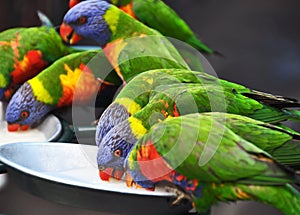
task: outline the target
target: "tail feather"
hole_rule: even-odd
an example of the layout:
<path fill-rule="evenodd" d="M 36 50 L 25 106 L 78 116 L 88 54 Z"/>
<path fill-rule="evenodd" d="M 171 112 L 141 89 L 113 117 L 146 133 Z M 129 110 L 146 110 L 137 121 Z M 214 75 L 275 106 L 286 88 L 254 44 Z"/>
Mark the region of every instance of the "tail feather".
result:
<path fill-rule="evenodd" d="M 300 104 L 297 99 L 280 96 L 262 92 L 254 90 L 253 90 L 250 92 L 243 93 L 243 95 L 258 101 L 269 106 L 281 109 L 286 108 L 300 107 Z"/>
<path fill-rule="evenodd" d="M 207 46 L 207 45 L 200 41 L 197 37 L 193 36 L 194 37 L 190 37 L 187 42 L 195 48 L 203 53 L 208 54 L 213 54 L 221 56 L 223 56 L 220 52 L 213 50 Z"/>
<path fill-rule="evenodd" d="M 274 207 L 278 209 L 286 215 L 293 215 L 300 214 L 300 193 L 294 188 L 290 185 L 278 186 L 257 186 L 249 185 L 251 186 L 238 185 L 237 187 L 241 189 L 243 193 L 244 192 L 251 196 L 252 196 L 252 200 L 258 201 L 269 205 Z"/>
<path fill-rule="evenodd" d="M 50 19 L 45 14 L 38 10 L 37 9 L 37 14 L 43 26 L 54 27 L 54 26 Z"/>
<path fill-rule="evenodd" d="M 269 205 L 274 207 L 278 209 L 286 215 L 296 215 L 300 214 L 300 195 L 298 191 L 290 185 L 270 186 L 245 185 L 243 184 L 233 184 L 229 183 L 227 184 L 207 184 L 200 198 L 195 198 L 194 203 L 198 212 L 203 212 L 207 211 L 212 204 L 215 204 L 219 201 L 226 202 L 230 202 L 240 200 L 249 200 L 261 202 Z"/>
<path fill-rule="evenodd" d="M 300 141 L 290 140 L 292 141 L 289 141 L 283 145 L 275 149 L 271 152 L 270 153 L 278 162 L 282 164 L 287 165 L 297 170 L 300 170 Z"/>
<path fill-rule="evenodd" d="M 292 116 L 288 119 L 295 121 L 300 122 L 300 111 L 298 110 L 283 110 Z"/>

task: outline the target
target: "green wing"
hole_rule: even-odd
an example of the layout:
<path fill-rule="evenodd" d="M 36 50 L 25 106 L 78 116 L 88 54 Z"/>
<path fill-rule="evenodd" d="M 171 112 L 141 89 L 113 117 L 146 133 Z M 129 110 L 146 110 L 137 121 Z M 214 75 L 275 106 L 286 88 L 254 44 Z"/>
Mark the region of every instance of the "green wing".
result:
<path fill-rule="evenodd" d="M 227 183 L 217 184 L 206 184 L 203 190 L 202 196 L 199 198 L 194 198 L 194 203 L 197 210 L 200 213 L 208 211 L 212 205 L 216 204 L 218 201 L 227 202 L 231 202 L 239 200 L 252 200 L 261 202 L 275 207 L 285 214 L 288 215 L 296 215 L 300 213 L 300 196 L 299 192 L 290 185 L 276 186 L 261 186 L 253 185 L 237 184 Z"/>
<path fill-rule="evenodd" d="M 44 61 L 43 65 L 49 65 L 59 58 L 72 52 L 74 52 L 74 50 L 63 44 L 62 40 L 59 35 L 54 28 L 44 26 L 40 27 L 22 28 L 17 28 L 9 29 L 0 33 L 0 50 L 1 54 L 0 58 L 1 62 L 0 69 L 0 88 L 6 89 L 13 81 L 12 77 L 12 73 L 17 67 L 17 63 L 19 63 L 25 67 L 20 70 L 25 70 L 19 73 L 15 71 L 14 78 L 20 80 L 19 76 L 22 76 L 21 80 L 25 79 L 27 80 L 33 77 L 36 73 L 41 71 L 32 71 L 28 69 L 26 70 L 26 63 L 28 63 L 24 57 L 28 54 L 29 51 L 38 51 L 41 53 L 41 57 L 40 61 Z M 39 70 L 45 69 L 45 66 L 39 65 L 39 67 L 36 65 L 30 65 L 33 70 L 41 69 Z M 40 59 L 28 59 L 30 60 L 36 61 Z M 19 83 L 13 83 L 14 85 Z"/>
<path fill-rule="evenodd" d="M 184 20 L 179 17 L 177 13 L 168 6 L 161 0 L 134 0 L 133 7 L 134 12 L 138 19 L 142 22 L 150 27 L 155 29 L 164 35 L 173 38 L 186 42 L 200 51 L 211 54 L 214 51 L 211 49 L 202 42 L 196 36 Z"/>
<path fill-rule="evenodd" d="M 138 74 L 149 70 L 158 69 L 171 69 L 175 68 L 180 69 L 189 69 L 188 65 L 184 61 L 175 48 L 171 45 L 167 39 L 160 36 L 152 36 L 148 37 L 140 37 L 133 39 L 129 39 L 129 41 L 123 49 L 120 54 L 118 60 L 120 69 L 125 80 L 130 80 Z"/>
<path fill-rule="evenodd" d="M 73 52 L 76 51 L 71 48 L 65 45 L 64 44 L 60 36 L 56 31 L 55 29 L 50 27 L 44 26 L 40 27 L 34 27 L 26 29 L 25 29 L 21 32 L 20 33 L 21 40 L 20 41 L 21 45 L 19 50 L 20 52 L 21 57 L 22 56 L 29 50 L 41 50 L 43 54 L 43 59 L 48 62 L 51 63 L 55 61 L 57 59 L 63 56 Z"/>
<path fill-rule="evenodd" d="M 173 99 L 177 104 L 178 108 L 182 105 L 180 116 L 187 113 L 215 111 L 232 113 L 246 116 L 269 123 L 275 123 L 290 119 L 297 119 L 295 111 L 286 109 L 293 106 L 299 106 L 299 103 L 290 99 L 254 91 L 241 85 L 224 80 L 216 78 L 203 72 L 197 72 L 181 69 L 158 69 L 156 70 L 148 71 L 138 75 L 125 86 L 120 93 L 117 98 L 128 98 L 135 101 L 143 108 L 149 101 L 154 102 L 158 100 L 168 100 Z M 169 104 L 168 111 L 172 117 L 172 109 L 174 105 Z M 192 104 L 197 104 L 197 108 L 190 108 L 196 106 Z M 137 92 L 137 87 L 141 88 Z"/>
<path fill-rule="evenodd" d="M 282 184 L 296 181 L 294 174 L 275 162 L 268 154 L 251 143 L 242 138 L 226 127 L 224 123 L 220 123 L 221 117 L 216 115 L 217 121 L 212 118 L 199 114 L 193 114 L 184 116 L 168 119 L 156 125 L 138 142 L 137 147 L 150 141 L 154 142 L 156 149 L 172 169 L 181 174 L 191 179 L 197 179 L 203 182 L 214 182 L 218 183 L 227 182 L 233 182 L 262 185 L 273 184 Z M 226 113 L 223 116 L 225 122 Z"/>

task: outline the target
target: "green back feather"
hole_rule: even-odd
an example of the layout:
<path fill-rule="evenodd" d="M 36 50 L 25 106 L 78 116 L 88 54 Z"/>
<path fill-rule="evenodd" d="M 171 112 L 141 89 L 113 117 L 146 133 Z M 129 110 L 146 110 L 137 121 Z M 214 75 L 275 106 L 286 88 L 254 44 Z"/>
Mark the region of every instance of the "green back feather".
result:
<path fill-rule="evenodd" d="M 43 26 L 41 27 L 21 28 L 17 28 L 9 29 L 0 33 L 0 61 L 2 62 L 0 65 L 0 88 L 6 88 L 9 84 L 11 80 L 11 76 L 10 74 L 14 69 L 14 65 L 16 61 L 22 60 L 24 56 L 28 51 L 33 50 L 40 50 L 43 56 L 42 55 L 43 60 L 50 64 L 54 62 L 57 59 L 72 52 L 74 50 L 63 44 L 62 40 L 55 30 L 56 29 L 44 26 Z M 11 45 L 15 46 L 14 51 Z"/>
<path fill-rule="evenodd" d="M 200 40 L 196 36 L 184 20 L 179 17 L 178 14 L 162 1 L 160 0 L 134 0 L 133 9 L 135 14 L 141 22 L 145 23 L 148 26 L 157 30 L 164 35 L 169 37 L 178 39 L 178 40 L 186 42 L 200 51 L 210 54 L 214 52 Z"/>
<path fill-rule="evenodd" d="M 253 91 L 241 85 L 214 77 L 203 72 L 195 72 L 187 70 L 177 69 L 163 69 L 159 70 L 148 71 L 135 77 L 128 85 L 124 87 L 117 97 L 118 98 L 128 98 L 135 101 L 142 107 L 146 106 L 150 102 L 151 107 L 148 114 L 151 114 L 151 108 L 154 108 L 154 104 L 159 100 L 164 100 L 169 103 L 169 107 L 164 109 L 172 116 L 174 104 L 175 101 L 182 104 L 188 108 L 181 108 L 181 114 L 192 113 L 196 111 L 201 112 L 213 111 L 226 112 L 248 116 L 255 119 L 270 123 L 276 123 L 288 119 L 294 119 L 293 115 L 289 114 L 288 110 L 284 110 L 264 104 L 257 100 L 247 97 L 244 93 L 254 93 L 257 91 Z M 197 108 L 195 109 L 193 103 L 196 103 Z M 139 91 L 135 90 L 140 87 Z M 277 100 L 275 96 L 273 100 Z M 148 113 L 147 111 L 142 114 Z"/>
<path fill-rule="evenodd" d="M 124 80 L 129 80 L 136 75 L 142 72 L 153 69 L 164 68 L 174 68 L 189 69 L 189 67 L 175 48 L 169 41 L 158 32 L 137 21 L 116 7 L 112 5 L 106 12 L 104 18 L 108 24 L 112 34 L 111 40 L 110 44 L 118 45 L 117 61 L 123 76 Z"/>
<path fill-rule="evenodd" d="M 263 185 L 268 184 L 279 184 L 297 181 L 292 174 L 286 169 L 274 162 L 268 154 L 237 134 L 225 125 L 227 114 L 220 114 L 216 113 L 216 115 L 194 114 L 168 119 L 152 127 L 150 131 L 142 138 L 138 142 L 136 148 L 138 149 L 142 144 L 146 143 L 150 140 L 155 143 L 155 148 L 171 167 L 179 173 L 184 175 L 190 179 L 197 179 L 203 182 L 213 182 L 220 183 L 226 181 L 245 183 L 251 183 Z"/>

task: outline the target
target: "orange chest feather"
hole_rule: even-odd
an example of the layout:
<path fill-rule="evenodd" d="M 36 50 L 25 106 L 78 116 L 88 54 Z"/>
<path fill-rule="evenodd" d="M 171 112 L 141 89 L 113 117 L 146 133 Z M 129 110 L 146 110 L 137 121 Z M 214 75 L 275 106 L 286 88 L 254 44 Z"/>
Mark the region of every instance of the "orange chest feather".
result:
<path fill-rule="evenodd" d="M 62 95 L 58 103 L 58 107 L 69 105 L 73 102 L 77 104 L 84 104 L 91 100 L 97 93 L 99 88 L 99 81 L 95 77 L 92 71 L 82 63 L 80 67 L 73 70 L 65 63 L 65 69 L 67 72 L 67 74 L 60 75 L 60 79 L 62 87 Z"/>
<path fill-rule="evenodd" d="M 119 39 L 106 45 L 103 49 L 104 53 L 111 64 L 116 72 L 123 82 L 125 82 L 122 73 L 120 69 L 118 60 L 121 52 L 126 45 L 126 43 L 122 40 L 124 39 Z"/>
<path fill-rule="evenodd" d="M 143 144 L 137 153 L 137 159 L 141 173 L 148 179 L 154 182 L 158 182 L 164 180 L 171 181 L 170 174 L 173 170 L 166 162 L 163 158 L 157 151 L 155 147 L 151 141 L 150 141 L 144 145 Z"/>

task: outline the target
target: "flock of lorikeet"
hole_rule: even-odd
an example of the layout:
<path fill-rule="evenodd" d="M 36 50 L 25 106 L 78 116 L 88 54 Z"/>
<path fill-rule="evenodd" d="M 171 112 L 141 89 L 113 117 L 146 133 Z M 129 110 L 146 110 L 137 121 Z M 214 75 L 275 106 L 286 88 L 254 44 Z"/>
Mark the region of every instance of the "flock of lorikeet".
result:
<path fill-rule="evenodd" d="M 9 131 L 27 130 L 41 122 L 45 116 L 56 109 L 74 104 L 87 105 L 97 97 L 97 105 L 106 108 L 98 122 L 95 139 L 98 147 L 97 161 L 101 180 L 108 180 L 112 177 L 119 179 L 125 179 L 128 186 L 134 185 L 152 190 L 160 181 L 168 182 L 167 186 L 179 190 L 192 204 L 199 214 L 209 213 L 211 206 L 221 202 L 230 202 L 240 200 L 252 200 L 262 202 L 277 208 L 285 214 L 300 214 L 300 195 L 296 188 L 300 181 L 300 134 L 281 123 L 288 120 L 300 121 L 299 104 L 297 100 L 253 90 L 241 85 L 214 77 L 202 69 L 195 71 L 190 70 L 189 60 L 182 56 L 179 49 L 167 38 L 175 38 L 188 44 L 206 55 L 218 54 L 198 39 L 186 23 L 168 6 L 161 0 L 70 0 L 70 9 L 64 16 L 59 35 L 52 26 L 8 29 L 0 34 L 0 100 L 7 103 L 6 118 Z M 101 49 L 93 50 L 80 50 L 68 45 L 77 43 L 82 38 L 88 38 L 98 43 Z M 102 71 L 103 65 L 111 65 L 109 73 Z M 108 97 L 106 92 L 111 92 Z"/>

